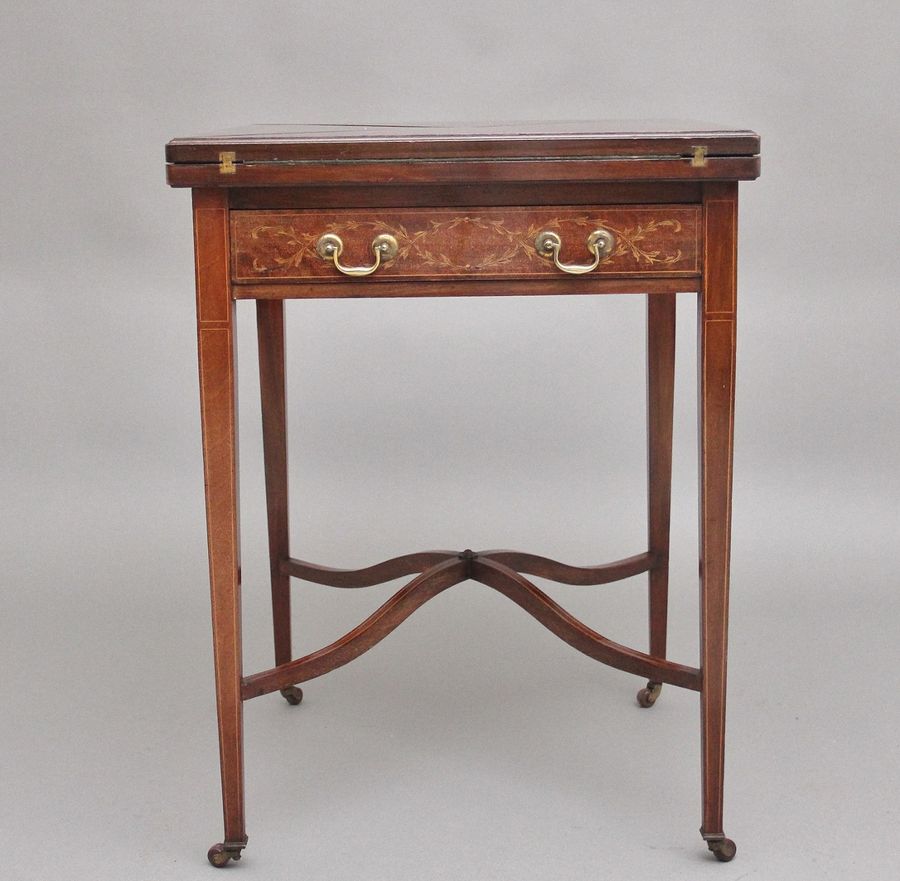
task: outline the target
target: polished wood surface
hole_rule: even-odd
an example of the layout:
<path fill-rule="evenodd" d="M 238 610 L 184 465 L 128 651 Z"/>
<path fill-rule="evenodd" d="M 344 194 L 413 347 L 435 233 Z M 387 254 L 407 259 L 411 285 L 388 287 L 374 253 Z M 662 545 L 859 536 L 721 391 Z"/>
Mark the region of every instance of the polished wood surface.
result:
<path fill-rule="evenodd" d="M 170 186 L 202 188 L 252 187 L 305 185 L 364 184 L 381 186 L 463 184 L 489 185 L 502 182 L 561 182 L 716 180 L 724 179 L 749 180 L 757 178 L 760 170 L 759 156 L 711 156 L 702 166 L 692 166 L 690 156 L 647 158 L 594 156 L 589 158 L 562 159 L 552 162 L 535 159 L 457 160 L 374 160 L 337 163 L 324 161 L 247 162 L 237 165 L 235 174 L 222 174 L 217 163 L 173 164 L 167 165 L 167 179 Z"/>
<path fill-rule="evenodd" d="M 201 414 L 216 690 L 225 839 L 222 845 L 228 853 L 238 855 L 246 840 L 244 821 L 244 790 L 240 555 L 238 527 L 237 395 L 234 364 L 234 305 L 228 289 L 228 231 L 226 199 L 221 193 L 198 191 L 193 198 L 196 257 L 197 319 Z"/>
<path fill-rule="evenodd" d="M 672 451 L 676 314 L 675 294 L 647 296 L 647 421 L 648 547 L 654 561 L 648 577 L 649 654 L 666 658 Z M 650 681 L 641 702 L 655 701 L 662 683 Z"/>
<path fill-rule="evenodd" d="M 373 263 L 372 240 L 381 233 L 393 235 L 399 246 L 398 254 L 367 277 L 370 282 L 385 280 L 460 278 L 485 279 L 545 279 L 559 276 L 560 270 L 536 251 L 535 239 L 545 229 L 558 234 L 562 242 L 560 259 L 567 263 L 591 263 L 587 242 L 590 232 L 600 228 L 615 234 L 614 250 L 602 260 L 594 274 L 616 276 L 655 275 L 696 275 L 699 270 L 700 207 L 663 205 L 640 207 L 574 208 L 555 205 L 537 210 L 524 208 L 414 209 L 273 212 L 257 211 L 231 211 L 234 282 L 293 280 L 334 280 L 342 278 L 332 263 L 316 254 L 316 242 L 325 233 L 337 234 L 345 244 L 340 260 L 353 266 Z"/>
<path fill-rule="evenodd" d="M 700 205 L 704 186 L 698 181 L 614 181 L 595 182 L 494 182 L 421 185 L 401 184 L 382 186 L 344 184 L 277 187 L 243 187 L 228 189 L 229 207 L 235 210 L 299 210 L 353 208 L 423 208 L 461 206 L 471 207 L 564 205 L 605 206 L 675 203 Z"/>
<path fill-rule="evenodd" d="M 632 122 L 509 123 L 447 126 L 259 126 L 172 140 L 166 148 L 168 182 L 173 186 L 237 187 L 319 183 L 416 183 L 566 180 L 676 180 L 753 179 L 759 174 L 759 136 L 750 131 L 725 129 L 706 123 Z M 232 154 L 226 174 L 219 169 L 223 151 Z M 704 162 L 695 162 L 694 149 L 704 148 Z"/>
<path fill-rule="evenodd" d="M 576 619 L 518 571 L 507 564 L 525 560 L 525 569 L 536 568 L 545 577 L 567 583 L 598 584 L 629 577 L 648 570 L 650 563 L 649 554 L 601 567 L 572 567 L 534 556 L 505 551 L 475 552 L 468 550 L 456 553 L 432 552 L 386 561 L 381 577 L 396 578 L 406 562 L 432 563 L 404 588 L 389 599 L 354 630 L 322 649 L 291 662 L 245 678 L 242 693 L 245 700 L 315 678 L 347 663 L 372 648 L 422 605 L 448 588 L 468 579 L 479 582 L 502 593 L 530 614 L 560 638 L 588 656 L 621 670 L 694 690 L 701 690 L 701 674 L 699 669 L 665 660 L 617 643 L 603 636 Z M 301 567 L 285 567 L 304 575 L 315 569 L 318 583 L 327 583 L 327 570 L 305 564 Z M 380 568 L 376 566 L 358 572 L 366 575 L 359 585 L 370 584 L 369 575 Z M 338 572 L 335 577 L 345 587 L 347 574 Z"/>
<path fill-rule="evenodd" d="M 425 602 L 462 581 L 475 581 L 506 596 L 573 648 L 612 667 L 647 678 L 636 699 L 643 709 L 656 704 L 663 682 L 701 693 L 701 833 L 717 860 L 729 861 L 736 849 L 723 830 L 724 758 L 736 316 L 737 181 L 758 174 L 758 137 L 751 132 L 704 127 L 560 124 L 454 128 L 310 127 L 230 133 L 172 141 L 167 150 L 169 183 L 193 186 L 199 362 L 215 664 L 225 836 L 208 854 L 217 867 L 239 858 L 245 846 L 242 702 L 277 690 L 293 705 L 303 697 L 297 685 L 327 673 L 374 647 Z M 294 558 L 289 547 L 284 301 L 294 298 L 607 294 L 644 295 L 647 309 L 647 546 L 626 559 L 590 565 L 570 564 L 518 550 L 439 550 L 406 554 L 358 569 L 340 569 Z M 667 658 L 667 624 L 676 297 L 678 291 L 697 292 L 700 486 L 700 660 L 696 667 Z M 275 666 L 246 676 L 242 669 L 234 327 L 235 303 L 256 300 Z M 291 578 L 338 588 L 362 588 L 410 575 L 412 580 L 358 626 L 326 647 L 295 659 L 291 646 Z M 618 644 L 580 622 L 525 576 L 589 588 L 647 573 L 648 650 Z M 540 227 L 554 225 L 564 241 L 561 260 L 584 263 L 584 232 L 594 225 L 616 229 L 619 249 L 587 275 L 568 275 L 528 249 Z M 348 278 L 309 250 L 322 232 L 339 232 L 346 243 L 345 263 L 366 263 L 372 236 L 393 233 L 406 251 L 372 277 Z M 223 172 L 219 151 L 235 153 Z"/>
<path fill-rule="evenodd" d="M 724 752 L 733 444 L 736 321 L 737 185 L 731 182 L 709 187 L 704 200 L 704 218 L 706 242 L 703 283 L 698 300 L 700 536 L 700 648 L 703 683 L 701 694 L 701 743 L 703 787 L 703 821 L 700 833 L 713 844 L 723 839 Z"/>
<path fill-rule="evenodd" d="M 172 163 L 217 161 L 220 150 L 239 150 L 248 161 L 355 160 L 367 159 L 500 158 L 563 158 L 598 155 L 615 156 L 690 155 L 691 148 L 698 143 L 709 144 L 711 154 L 719 156 L 758 155 L 760 138 L 753 131 L 726 129 L 709 122 L 669 120 L 578 121 L 387 125 L 258 125 L 175 139 L 167 145 L 166 160 Z"/>
<path fill-rule="evenodd" d="M 578 276 L 568 276 L 562 288 L 558 276 L 542 279 L 496 279 L 490 280 L 449 278 L 438 283 L 434 280 L 383 280 L 376 282 L 369 278 L 342 278 L 338 280 L 292 281 L 264 284 L 233 283 L 232 296 L 237 300 L 343 298 L 374 297 L 386 298 L 433 297 L 529 296 L 672 293 L 699 287 L 699 277 L 667 276 L 606 277 L 590 274 Z"/>
<path fill-rule="evenodd" d="M 256 305 L 263 443 L 267 509 L 273 620 L 276 665 L 291 660 L 291 604 L 289 576 L 281 571 L 280 561 L 288 556 L 289 538 L 287 441 L 286 414 L 284 305 L 281 300 L 258 300 Z"/>

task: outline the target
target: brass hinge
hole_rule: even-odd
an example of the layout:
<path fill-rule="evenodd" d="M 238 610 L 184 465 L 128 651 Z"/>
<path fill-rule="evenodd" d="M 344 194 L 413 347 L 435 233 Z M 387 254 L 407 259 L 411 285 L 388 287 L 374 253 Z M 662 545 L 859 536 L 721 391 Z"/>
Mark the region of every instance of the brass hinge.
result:
<path fill-rule="evenodd" d="M 236 155 L 234 151 L 223 151 L 219 153 L 219 172 L 222 174 L 236 174 L 236 169 L 235 163 Z"/>
<path fill-rule="evenodd" d="M 692 148 L 691 167 L 705 167 L 707 164 L 707 153 L 708 147 L 704 145 L 697 146 L 693 146 Z"/>

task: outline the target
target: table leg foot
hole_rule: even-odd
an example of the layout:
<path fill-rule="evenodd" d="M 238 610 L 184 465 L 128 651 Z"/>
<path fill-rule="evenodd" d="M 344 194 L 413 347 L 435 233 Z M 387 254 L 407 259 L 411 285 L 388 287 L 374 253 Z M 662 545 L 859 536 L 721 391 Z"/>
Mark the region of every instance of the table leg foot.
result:
<path fill-rule="evenodd" d="M 290 705 L 295 706 L 300 704 L 303 698 L 303 690 L 293 684 L 280 689 L 281 694 Z"/>
<path fill-rule="evenodd" d="M 718 861 L 723 862 L 728 862 L 732 860 L 736 853 L 736 846 L 734 841 L 722 835 L 714 837 L 704 837 L 710 850 Z"/>
<path fill-rule="evenodd" d="M 208 851 L 207 856 L 210 863 L 217 868 L 223 868 L 232 860 L 237 861 L 241 859 L 241 851 L 246 846 L 246 841 L 242 842 L 226 843 L 218 843 L 213 845 Z"/>
<path fill-rule="evenodd" d="M 649 681 L 646 687 L 640 690 L 637 695 L 637 703 L 643 708 L 648 708 L 654 705 L 661 692 L 662 684 L 657 682 Z"/>

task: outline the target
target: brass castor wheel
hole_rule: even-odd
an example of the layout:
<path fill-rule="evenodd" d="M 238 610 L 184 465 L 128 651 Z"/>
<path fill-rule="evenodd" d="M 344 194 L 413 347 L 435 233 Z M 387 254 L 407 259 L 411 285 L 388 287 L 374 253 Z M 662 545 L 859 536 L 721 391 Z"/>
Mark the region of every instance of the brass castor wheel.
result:
<path fill-rule="evenodd" d="M 281 694 L 290 705 L 295 706 L 300 704 L 303 698 L 303 692 L 299 687 L 292 685 L 280 689 Z"/>
<path fill-rule="evenodd" d="M 722 837 L 723 838 L 707 839 L 708 848 L 720 862 L 728 862 L 732 860 L 736 853 L 736 845 L 730 838 Z"/>
<path fill-rule="evenodd" d="M 226 866 L 231 859 L 237 861 L 241 859 L 241 849 L 244 845 L 228 846 L 222 843 L 217 843 L 210 848 L 207 855 L 209 862 L 214 866 L 218 868 L 222 868 Z"/>
<path fill-rule="evenodd" d="M 662 684 L 650 681 L 647 686 L 639 691 L 637 695 L 637 703 L 643 708 L 648 708 L 654 705 L 661 691 Z"/>

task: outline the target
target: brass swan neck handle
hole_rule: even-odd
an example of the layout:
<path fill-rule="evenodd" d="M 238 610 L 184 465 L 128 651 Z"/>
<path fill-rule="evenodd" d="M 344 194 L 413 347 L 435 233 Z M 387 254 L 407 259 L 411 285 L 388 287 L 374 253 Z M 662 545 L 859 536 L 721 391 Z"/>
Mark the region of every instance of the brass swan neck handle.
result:
<path fill-rule="evenodd" d="M 608 230 L 600 228 L 590 233 L 587 239 L 587 246 L 589 251 L 593 256 L 593 261 L 589 264 L 570 264 L 562 263 L 559 259 L 559 254 L 561 247 L 561 238 L 557 233 L 547 230 L 540 232 L 535 241 L 535 249 L 540 256 L 547 258 L 552 258 L 555 265 L 561 271 L 571 274 L 585 274 L 595 270 L 603 259 L 611 254 L 615 246 L 615 236 Z"/>
<path fill-rule="evenodd" d="M 325 261 L 332 261 L 336 269 L 344 275 L 359 277 L 371 275 L 385 262 L 392 260 L 397 255 L 399 248 L 396 238 L 389 234 L 381 234 L 375 237 L 370 245 L 375 257 L 375 262 L 369 266 L 346 266 L 340 263 L 339 259 L 343 249 L 343 240 L 335 233 L 326 233 L 319 238 L 316 244 L 316 252 Z"/>

